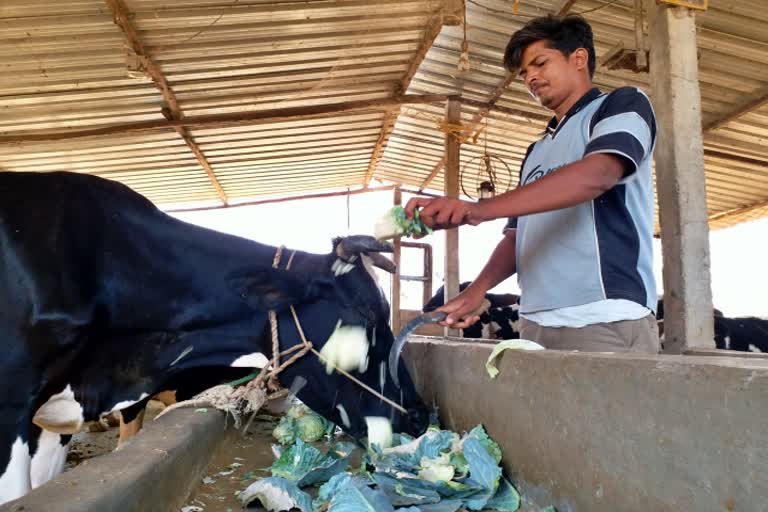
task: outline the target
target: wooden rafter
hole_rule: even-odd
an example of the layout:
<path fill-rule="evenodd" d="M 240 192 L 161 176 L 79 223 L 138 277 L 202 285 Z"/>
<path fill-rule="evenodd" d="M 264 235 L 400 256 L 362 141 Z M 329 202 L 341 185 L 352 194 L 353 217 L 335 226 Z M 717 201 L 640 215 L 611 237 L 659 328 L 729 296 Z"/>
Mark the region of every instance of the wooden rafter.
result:
<path fill-rule="evenodd" d="M 576 2 L 576 0 L 562 0 L 559 5 L 555 12 L 559 16 L 563 16 L 567 14 Z"/>
<path fill-rule="evenodd" d="M 419 188 L 419 192 L 422 192 L 434 179 L 444 167 L 444 158 L 441 158 L 439 162 L 437 162 L 427 177 L 422 183 Z"/>
<path fill-rule="evenodd" d="M 495 108 L 496 104 L 515 77 L 515 73 L 507 71 L 502 79 L 493 90 L 488 101 L 484 103 L 474 115 L 468 124 L 465 132 L 474 136 L 480 128 L 479 126 L 491 110 Z M 444 167 L 445 162 L 444 157 L 435 165 L 430 173 L 420 186 L 419 191 L 424 190 L 435 178 Z M 518 111 L 509 112 L 523 115 L 524 113 Z M 471 102 L 475 106 L 479 105 L 475 102 Z M 466 101 L 464 103 L 471 103 Z"/>
<path fill-rule="evenodd" d="M 729 217 L 739 217 L 754 211 L 764 209 L 768 206 L 768 201 L 760 201 L 751 205 L 736 208 L 714 214 L 707 217 L 710 224 L 716 223 L 720 224 L 726 222 Z M 705 157 L 710 157 L 721 158 L 725 160 L 730 160 L 753 166 L 762 167 L 766 166 L 766 161 L 747 157 L 740 155 L 729 154 L 718 151 L 704 148 L 704 153 Z"/>
<path fill-rule="evenodd" d="M 443 16 L 438 13 L 432 17 L 428 23 L 421 43 L 404 76 L 398 84 L 395 90 L 395 95 L 404 95 L 418 70 L 441 30 L 443 25 Z M 400 107 L 385 115 L 381 130 L 370 160 L 363 182 L 363 186 L 368 186 L 383 155 L 400 113 Z"/>
<path fill-rule="evenodd" d="M 386 110 L 409 104 L 443 103 L 451 96 L 441 95 L 405 95 L 392 98 L 387 98 L 287 108 L 229 114 L 221 114 L 187 117 L 181 119 L 134 122 L 89 129 L 39 133 L 35 132 L 0 137 L 0 144 L 64 140 L 76 138 L 117 134 L 147 132 L 179 127 L 198 128 L 228 127 L 241 125 L 264 124 L 274 122 L 333 116 L 340 113 L 356 111 L 373 111 Z"/>
<path fill-rule="evenodd" d="M 178 121 L 183 119 L 184 115 L 178 103 L 176 96 L 167 81 L 162 71 L 146 49 L 126 9 L 121 0 L 104 0 L 113 13 L 115 23 L 119 26 L 123 33 L 128 47 L 133 51 L 146 71 L 160 91 L 167 105 L 161 113 L 170 121 Z M 229 202 L 226 194 L 203 152 L 185 127 L 180 126 L 172 126 L 189 148 L 206 173 L 224 206 Z"/>
<path fill-rule="evenodd" d="M 760 108 L 768 104 L 768 86 L 762 88 L 744 102 L 739 104 L 729 111 L 705 124 L 704 129 L 706 131 L 715 130 L 736 119 L 743 115 Z"/>
<path fill-rule="evenodd" d="M 728 210 L 711 215 L 708 218 L 709 223 L 722 223 L 731 217 L 741 216 L 757 210 L 768 208 L 768 201 L 760 201 L 760 202 L 747 206 Z"/>
<path fill-rule="evenodd" d="M 363 185 L 368 186 L 383 155 L 391 135 L 394 130 L 395 125 L 401 109 L 399 107 L 385 114 L 381 130 L 370 159 L 367 171 L 364 178 Z"/>
<path fill-rule="evenodd" d="M 377 192 L 395 189 L 395 185 L 384 185 L 377 187 L 370 187 L 344 191 L 336 192 L 324 192 L 285 197 L 256 200 L 227 205 L 219 206 L 185 207 L 165 209 L 164 211 L 173 213 L 203 211 L 220 209 L 225 208 L 231 208 L 279 203 L 300 200 L 323 198 L 354 195 L 371 192 Z"/>

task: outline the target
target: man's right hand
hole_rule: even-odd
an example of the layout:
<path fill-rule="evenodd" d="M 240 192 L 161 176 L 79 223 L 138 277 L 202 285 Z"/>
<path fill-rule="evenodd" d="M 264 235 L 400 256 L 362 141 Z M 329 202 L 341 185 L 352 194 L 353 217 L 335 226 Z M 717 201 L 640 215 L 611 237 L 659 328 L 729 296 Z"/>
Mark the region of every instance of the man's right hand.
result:
<path fill-rule="evenodd" d="M 448 317 L 440 324 L 451 328 L 462 329 L 469 327 L 481 319 L 477 312 L 482 306 L 485 299 L 485 291 L 480 288 L 475 288 L 471 285 L 466 289 L 437 310 L 447 313 Z"/>
<path fill-rule="evenodd" d="M 433 229 L 451 229 L 467 224 L 475 226 L 483 221 L 480 203 L 473 203 L 455 198 L 443 197 L 434 198 L 416 197 L 409 200 L 404 209 L 407 218 L 413 218 L 416 210 L 420 209 L 420 219 L 429 227 Z"/>

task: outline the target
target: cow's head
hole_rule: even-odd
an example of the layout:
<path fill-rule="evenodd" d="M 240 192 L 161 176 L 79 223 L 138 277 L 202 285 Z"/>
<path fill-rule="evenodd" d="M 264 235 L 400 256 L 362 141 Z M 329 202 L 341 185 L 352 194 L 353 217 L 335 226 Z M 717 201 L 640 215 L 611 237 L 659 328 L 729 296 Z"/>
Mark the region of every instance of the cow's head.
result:
<path fill-rule="evenodd" d="M 349 373 L 409 411 L 403 414 L 336 371 L 329 374 L 317 355 L 308 354 L 285 369 L 279 377 L 284 386 L 292 388 L 301 400 L 318 413 L 340 426 L 348 433 L 358 438 L 366 436 L 366 416 L 390 417 L 394 431 L 418 435 L 425 431 L 428 423 L 428 413 L 404 365 L 399 365 L 400 389 L 389 379 L 388 356 L 394 339 L 389 326 L 389 306 L 376 279 L 374 265 L 393 273 L 395 266 L 381 253 L 393 251 L 391 245 L 366 236 L 353 236 L 334 240 L 332 253 L 322 256 L 296 255 L 290 270 L 278 273 L 278 288 L 259 291 L 262 297 L 255 297 L 256 304 L 278 310 L 281 347 L 283 351 L 301 341 L 288 307 L 289 303 L 294 306 L 307 339 L 320 351 L 334 332 L 341 328 L 367 341 L 367 361 L 363 357 L 360 365 Z M 270 304 L 258 304 L 265 296 Z"/>

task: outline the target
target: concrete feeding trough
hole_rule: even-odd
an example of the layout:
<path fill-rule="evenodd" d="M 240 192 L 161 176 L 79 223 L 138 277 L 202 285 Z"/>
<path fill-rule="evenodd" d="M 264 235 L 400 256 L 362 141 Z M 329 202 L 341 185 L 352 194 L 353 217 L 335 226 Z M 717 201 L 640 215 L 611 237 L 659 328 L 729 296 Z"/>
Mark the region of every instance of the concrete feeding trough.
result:
<path fill-rule="evenodd" d="M 768 403 L 768 359 L 712 356 L 661 356 L 545 351 L 506 351 L 498 365 L 500 376 L 491 380 L 484 367 L 494 344 L 415 336 L 407 346 L 405 355 L 419 390 L 426 402 L 438 406 L 443 427 L 456 431 L 468 430 L 480 422 L 502 448 L 505 473 L 528 500 L 537 505 L 556 504 L 558 512 L 711 511 L 758 511 L 768 506 L 768 433 L 764 427 Z M 179 511 L 202 478 L 210 460 L 239 434 L 226 428 L 223 413 L 209 409 L 206 414 L 182 408 L 146 425 L 144 430 L 124 449 L 87 461 L 17 501 L 0 506 L 1 512 Z"/>
<path fill-rule="evenodd" d="M 493 344 L 445 341 L 438 338 L 414 337 L 405 350 L 419 390 L 425 400 L 438 406 L 444 427 L 461 431 L 482 422 L 491 437 L 502 447 L 504 468 L 521 493 L 541 503 L 555 503 L 559 512 L 732 511 L 768 510 L 768 430 L 764 427 L 768 406 L 768 359 L 706 356 L 637 355 L 547 351 L 507 351 L 498 365 L 501 374 L 492 381 L 484 371 Z"/>
<path fill-rule="evenodd" d="M 237 433 L 232 429 L 226 428 L 224 413 L 209 408 L 204 415 L 190 408 L 176 410 L 154 421 L 147 422 L 143 430 L 121 450 L 87 460 L 19 499 L 0 506 L 0 512 L 142 512 L 179 511 L 192 490 L 198 483 L 212 456 L 221 444 Z"/>

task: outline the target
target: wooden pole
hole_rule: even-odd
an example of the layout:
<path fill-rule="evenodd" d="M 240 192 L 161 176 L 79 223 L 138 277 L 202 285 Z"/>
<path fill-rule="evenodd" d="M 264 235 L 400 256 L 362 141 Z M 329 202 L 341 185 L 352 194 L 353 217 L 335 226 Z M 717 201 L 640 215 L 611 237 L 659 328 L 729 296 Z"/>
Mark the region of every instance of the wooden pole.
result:
<path fill-rule="evenodd" d="M 494 110 L 505 113 L 525 117 L 531 117 L 524 112 L 519 110 L 495 105 L 515 78 L 515 74 L 507 71 L 504 76 L 493 90 L 487 102 L 483 102 L 466 98 L 457 98 L 463 104 L 479 108 L 478 112 L 475 113 L 464 131 L 468 135 L 476 135 L 484 118 L 487 117 L 490 111 Z M 443 168 L 445 163 L 445 157 L 435 165 L 429 174 L 421 184 L 419 188 L 420 191 L 424 190 L 430 184 Z"/>
<path fill-rule="evenodd" d="M 459 294 L 459 235 L 458 228 L 446 230 L 444 289 L 446 302 Z M 444 192 L 446 197 L 459 197 L 459 189 L 460 144 L 457 134 L 447 131 L 445 137 L 445 169 Z M 458 125 L 461 121 L 461 103 L 456 100 L 449 100 L 446 109 L 446 122 L 450 125 Z M 446 329 L 446 336 L 459 336 L 459 331 L 455 329 Z"/>
<path fill-rule="evenodd" d="M 393 259 L 396 269 L 392 277 L 391 297 L 392 323 L 392 331 L 398 334 L 401 329 L 401 287 L 401 251 L 402 253 L 401 237 L 396 237 L 393 242 L 394 250 L 393 255 Z M 402 204 L 402 193 L 400 187 L 396 186 L 394 189 L 394 205 L 398 206 Z"/>
<path fill-rule="evenodd" d="M 699 88 L 695 14 L 689 8 L 655 5 L 651 28 L 652 36 L 650 74 L 658 122 L 656 157 L 657 189 L 659 198 L 663 264 L 665 322 L 664 331 L 665 353 L 680 353 L 689 348 L 714 348 L 713 310 L 710 275 L 709 235 L 705 184 L 700 92 Z"/>

